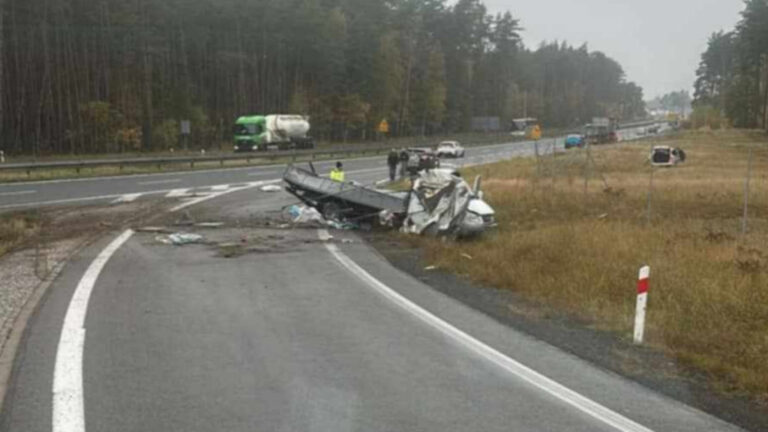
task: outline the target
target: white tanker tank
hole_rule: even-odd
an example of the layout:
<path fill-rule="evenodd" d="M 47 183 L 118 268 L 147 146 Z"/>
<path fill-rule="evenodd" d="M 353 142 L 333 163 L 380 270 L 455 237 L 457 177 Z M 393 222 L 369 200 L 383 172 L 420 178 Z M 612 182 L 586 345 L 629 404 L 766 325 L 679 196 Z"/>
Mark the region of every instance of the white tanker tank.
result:
<path fill-rule="evenodd" d="M 296 144 L 296 148 L 307 148 L 307 144 L 312 141 L 308 134 L 311 127 L 308 118 L 300 115 L 268 115 L 266 118 L 266 132 L 268 133 L 267 142 L 272 145 L 289 143 Z M 310 143 L 309 148 L 313 147 Z"/>

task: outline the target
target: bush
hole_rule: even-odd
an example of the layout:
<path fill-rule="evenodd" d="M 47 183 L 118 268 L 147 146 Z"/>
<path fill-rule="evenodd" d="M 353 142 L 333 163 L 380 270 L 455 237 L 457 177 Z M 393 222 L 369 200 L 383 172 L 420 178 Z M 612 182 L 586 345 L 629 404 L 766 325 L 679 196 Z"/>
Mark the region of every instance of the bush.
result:
<path fill-rule="evenodd" d="M 177 146 L 179 142 L 180 128 L 179 122 L 175 120 L 169 119 L 170 120 L 165 120 L 153 129 L 152 138 L 153 147 L 156 149 L 166 150 Z"/>

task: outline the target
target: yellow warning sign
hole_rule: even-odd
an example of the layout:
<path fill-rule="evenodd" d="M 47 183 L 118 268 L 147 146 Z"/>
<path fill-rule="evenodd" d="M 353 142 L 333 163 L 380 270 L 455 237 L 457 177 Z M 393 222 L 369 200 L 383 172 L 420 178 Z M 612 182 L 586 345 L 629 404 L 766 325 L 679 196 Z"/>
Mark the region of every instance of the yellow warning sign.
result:
<path fill-rule="evenodd" d="M 534 140 L 540 140 L 541 138 L 542 133 L 541 129 L 539 125 L 536 125 L 531 129 L 530 134 L 530 138 Z"/>
<path fill-rule="evenodd" d="M 383 133 L 389 133 L 390 129 L 389 122 L 385 119 L 383 119 L 378 126 L 378 132 Z"/>

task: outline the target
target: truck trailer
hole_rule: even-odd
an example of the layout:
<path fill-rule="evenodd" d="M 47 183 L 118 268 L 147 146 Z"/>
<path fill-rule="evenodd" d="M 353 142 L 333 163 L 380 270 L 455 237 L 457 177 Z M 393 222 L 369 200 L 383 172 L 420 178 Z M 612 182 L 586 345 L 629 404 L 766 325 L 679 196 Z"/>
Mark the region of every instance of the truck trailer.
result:
<path fill-rule="evenodd" d="M 298 115 L 254 115 L 237 118 L 234 129 L 234 152 L 241 152 L 299 149 L 311 149 L 315 147 L 314 140 L 308 135 L 311 126 L 307 117 Z"/>

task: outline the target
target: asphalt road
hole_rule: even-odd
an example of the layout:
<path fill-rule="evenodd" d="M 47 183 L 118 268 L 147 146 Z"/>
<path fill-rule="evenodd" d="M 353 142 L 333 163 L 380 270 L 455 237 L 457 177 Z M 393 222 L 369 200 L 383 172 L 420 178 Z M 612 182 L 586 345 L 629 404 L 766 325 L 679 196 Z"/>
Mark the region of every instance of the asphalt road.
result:
<path fill-rule="evenodd" d="M 221 189 L 243 186 L 255 182 L 281 178 L 285 165 L 266 166 L 153 174 L 34 182 L 0 184 L 0 210 L 27 208 L 59 204 L 126 202 L 149 197 L 175 196 L 199 192 L 209 192 L 214 187 Z M 512 156 L 532 152 L 534 147 L 529 141 L 501 145 L 467 148 L 467 157 L 458 163 L 480 163 L 492 157 Z M 385 156 L 350 159 L 344 159 L 345 170 L 349 172 L 365 171 L 375 168 L 381 169 L 383 179 L 385 175 Z M 315 162 L 318 172 L 329 172 L 336 161 Z M 550 146 L 552 141 L 542 141 L 541 146 Z"/>
<path fill-rule="evenodd" d="M 163 197 L 170 198 L 192 194 L 214 193 L 233 188 L 245 187 L 255 182 L 280 179 L 286 165 L 265 166 L 137 175 L 13 183 L 0 183 L 0 211 L 66 204 L 95 203 L 94 204 L 128 202 L 140 199 Z M 503 158 L 534 154 L 534 142 L 526 141 L 491 146 L 467 147 L 466 158 L 451 162 L 461 165 L 482 163 Z M 375 168 L 381 171 L 380 179 L 386 177 L 385 156 L 345 159 L 345 170 L 353 173 L 362 171 L 366 172 Z M 539 144 L 541 153 L 547 152 L 553 144 L 559 149 L 563 148 L 564 142 L 563 138 L 541 140 Z M 335 161 L 325 161 L 314 164 L 319 172 L 329 172 Z M 637 139 L 637 129 L 620 130 L 621 139 Z"/>
<path fill-rule="evenodd" d="M 156 242 L 154 234 L 113 235 L 84 250 L 64 269 L 30 323 L 18 356 L 0 423 L 0 431 L 49 432 L 122 431 L 546 431 L 734 431 L 738 429 L 704 413 L 660 395 L 509 328 L 396 270 L 350 232 L 332 232 L 334 240 L 322 242 L 316 229 L 269 229 L 248 224 L 259 215 L 274 212 L 294 200 L 290 195 L 243 188 L 187 208 L 196 220 L 227 220 L 226 228 L 200 231 L 210 243 L 177 247 Z M 380 168 L 349 173 L 354 180 L 369 184 L 382 177 Z M 251 252 L 227 259 L 221 256 L 222 245 L 247 244 Z"/>

